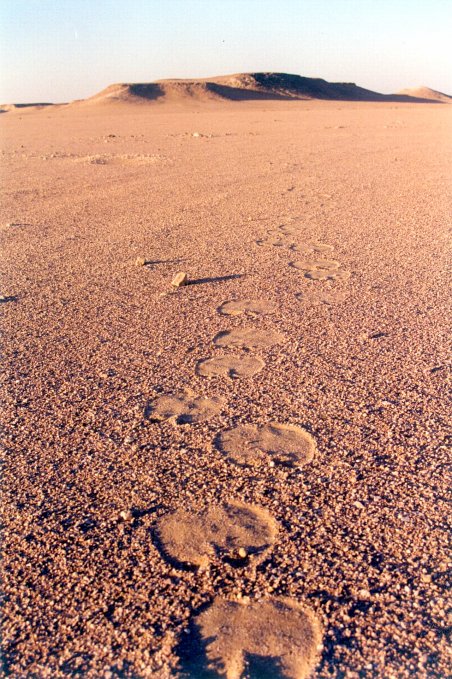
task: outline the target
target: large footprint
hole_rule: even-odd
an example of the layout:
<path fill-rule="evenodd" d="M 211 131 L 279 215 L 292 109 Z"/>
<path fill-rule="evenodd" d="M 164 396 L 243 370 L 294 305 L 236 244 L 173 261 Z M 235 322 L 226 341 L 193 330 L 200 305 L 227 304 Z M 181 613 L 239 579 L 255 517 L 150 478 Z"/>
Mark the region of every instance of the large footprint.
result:
<path fill-rule="evenodd" d="M 242 377 L 251 377 L 260 371 L 265 365 L 263 360 L 259 358 L 251 356 L 225 355 L 227 356 L 218 356 L 200 360 L 196 367 L 196 374 L 205 377 L 214 377 L 218 376 L 223 377 L 237 378 Z"/>
<path fill-rule="evenodd" d="M 230 601 L 217 597 L 210 606 L 196 617 L 194 622 L 202 643 L 205 647 L 206 658 L 209 670 L 216 672 L 227 679 L 240 679 L 248 669 L 247 676 L 254 679 L 265 677 L 293 679 L 304 679 L 309 676 L 315 665 L 322 637 L 321 628 L 313 612 L 291 599 L 280 597 L 272 597 L 262 600 L 254 600 L 246 604 Z"/>
<path fill-rule="evenodd" d="M 274 312 L 274 305 L 265 300 L 256 300 L 244 299 L 242 300 L 233 300 L 222 303 L 218 310 L 219 313 L 223 315 L 230 315 L 235 316 L 243 314 L 256 315 Z"/>
<path fill-rule="evenodd" d="M 296 293 L 295 296 L 299 301 L 308 303 L 312 305 L 318 305 L 323 304 L 328 305 L 332 305 L 344 302 L 347 297 L 347 293 L 343 290 L 335 288 L 325 290 L 311 290 L 304 292 Z"/>
<path fill-rule="evenodd" d="M 285 338 L 282 334 L 276 331 L 251 328 L 237 328 L 235 329 L 221 332 L 216 335 L 213 341 L 216 346 L 221 347 L 263 348 L 269 347 L 283 342 Z"/>
<path fill-rule="evenodd" d="M 324 243 L 316 242 L 309 242 L 307 243 L 299 243 L 290 248 L 291 250 L 305 254 L 309 253 L 314 254 L 326 255 L 331 253 L 333 249 L 333 246 Z"/>
<path fill-rule="evenodd" d="M 305 277 L 312 280 L 321 281 L 340 281 L 347 282 L 352 274 L 348 271 L 343 270 L 329 269 L 315 269 L 305 272 Z"/>
<path fill-rule="evenodd" d="M 288 247 L 287 243 L 283 240 L 281 236 L 277 235 L 278 236 L 270 236 L 259 239 L 255 241 L 257 245 L 265 247 Z"/>
<path fill-rule="evenodd" d="M 249 424 L 244 424 L 234 428 L 220 432 L 215 439 L 215 446 L 226 455 L 229 460 L 237 464 L 247 466 L 256 466 L 270 461 L 292 467 L 304 465 L 312 460 L 316 452 L 316 443 L 314 438 L 305 430 L 298 426 L 275 423 L 260 426 Z"/>
<path fill-rule="evenodd" d="M 289 263 L 292 267 L 302 271 L 321 270 L 328 270 L 333 271 L 338 269 L 340 265 L 338 261 L 334 260 L 326 259 L 306 259 L 304 260 L 297 260 Z"/>
<path fill-rule="evenodd" d="M 320 259 L 306 259 L 289 262 L 291 267 L 304 272 L 304 276 L 312 280 L 323 281 L 329 280 L 336 281 L 346 281 L 350 276 L 350 272 L 339 269 L 340 264 L 336 260 Z"/>
<path fill-rule="evenodd" d="M 274 543 L 278 532 L 278 524 L 266 509 L 252 505 L 234 501 L 221 505 L 213 506 L 202 512 L 197 512 L 181 509 L 161 518 L 158 523 L 157 532 L 164 551 L 172 558 L 179 562 L 199 566 L 205 566 L 214 559 L 231 560 L 238 564 L 248 565 L 250 558 L 255 563 L 259 562 Z"/>
<path fill-rule="evenodd" d="M 200 396 L 194 396 L 190 394 L 183 394 L 179 395 L 163 395 L 156 398 L 146 406 L 144 416 L 154 421 L 165 421 L 170 420 L 178 424 L 193 423 L 204 421 L 218 414 L 221 410 L 224 404 L 224 399 L 216 397 L 212 398 Z"/>

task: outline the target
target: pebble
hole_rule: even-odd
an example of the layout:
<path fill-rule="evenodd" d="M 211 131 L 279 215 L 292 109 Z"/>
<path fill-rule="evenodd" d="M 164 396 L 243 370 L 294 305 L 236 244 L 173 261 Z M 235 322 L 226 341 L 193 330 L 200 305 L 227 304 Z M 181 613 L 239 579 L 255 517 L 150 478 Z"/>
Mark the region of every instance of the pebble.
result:
<path fill-rule="evenodd" d="M 130 521 L 132 518 L 132 514 L 130 510 L 122 510 L 119 514 L 119 518 L 123 521 Z"/>
<path fill-rule="evenodd" d="M 136 258 L 135 263 L 136 266 L 143 266 L 146 264 L 146 260 L 144 257 L 140 256 Z"/>
<path fill-rule="evenodd" d="M 362 589 L 358 591 L 358 598 L 364 600 L 370 599 L 371 597 L 369 590 L 363 589 Z"/>
<path fill-rule="evenodd" d="M 171 284 L 175 287 L 180 287 L 188 284 L 188 277 L 186 273 L 184 272 L 178 272 L 174 277 Z"/>

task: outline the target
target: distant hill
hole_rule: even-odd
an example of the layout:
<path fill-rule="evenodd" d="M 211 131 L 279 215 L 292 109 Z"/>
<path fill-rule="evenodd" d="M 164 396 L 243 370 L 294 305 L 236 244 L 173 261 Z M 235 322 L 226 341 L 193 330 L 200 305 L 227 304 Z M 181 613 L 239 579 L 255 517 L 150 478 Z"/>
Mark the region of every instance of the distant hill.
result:
<path fill-rule="evenodd" d="M 200 102 L 263 100 L 324 100 L 385 102 L 451 103 L 452 97 L 427 88 L 422 88 L 407 90 L 391 95 L 386 95 L 363 88 L 353 83 L 332 83 L 320 78 L 311 78 L 284 73 L 262 72 L 260 73 L 247 73 L 196 79 L 169 79 L 146 83 L 124 83 L 114 84 L 87 99 L 74 101 L 69 104 L 57 106 L 87 106 L 120 103 L 142 104 L 152 102 L 164 103 L 169 102 L 184 104 Z M 0 106 L 0 113 L 19 109 L 44 107 L 50 104 L 14 104 Z"/>
<path fill-rule="evenodd" d="M 19 104 L 6 104 L 0 105 L 0 113 L 4 113 L 10 111 L 21 110 L 39 110 L 46 107 L 55 105 L 51 103 L 37 103 L 23 104 L 17 103 Z"/>
<path fill-rule="evenodd" d="M 446 94 L 432 89 L 424 86 L 422 87 L 405 89 L 399 92 L 398 94 L 407 96 L 411 97 L 420 98 L 427 100 L 435 101 L 447 103 L 452 103 L 452 96 Z"/>
<path fill-rule="evenodd" d="M 238 74 L 201 79 L 176 79 L 162 80 L 151 83 L 114 84 L 80 103 L 90 104 L 95 103 L 127 102 L 142 103 L 146 101 L 207 101 L 224 100 L 235 101 L 258 100 L 309 100 L 314 99 L 352 101 L 412 101 L 414 96 L 396 95 L 385 95 L 360 87 L 354 83 L 332 83 L 319 78 L 309 78 L 290 74 L 269 72 Z"/>

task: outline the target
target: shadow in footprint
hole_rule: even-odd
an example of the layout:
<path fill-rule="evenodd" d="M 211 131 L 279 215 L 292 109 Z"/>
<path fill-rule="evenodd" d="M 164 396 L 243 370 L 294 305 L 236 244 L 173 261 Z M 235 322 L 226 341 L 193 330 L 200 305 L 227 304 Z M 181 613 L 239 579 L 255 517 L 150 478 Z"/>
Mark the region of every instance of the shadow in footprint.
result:
<path fill-rule="evenodd" d="M 277 657 L 257 655 L 258 654 L 245 653 L 245 661 L 247 666 L 247 670 L 246 674 L 249 679 L 283 679 L 288 676 L 284 671 L 280 661 Z"/>
<path fill-rule="evenodd" d="M 179 666 L 181 679 L 220 679 L 221 675 L 217 672 L 208 668 L 207 655 L 207 648 L 212 641 L 214 641 L 214 637 L 202 638 L 199 630 L 196 624 L 192 620 L 185 634 L 181 634 L 181 639 L 176 649 L 176 653 L 180 660 Z M 206 603 L 201 608 L 197 610 L 197 615 L 209 607 L 210 603 Z"/>
<path fill-rule="evenodd" d="M 184 679 L 220 679 L 225 676 L 223 673 L 209 668 L 209 663 L 207 657 L 207 647 L 216 639 L 212 636 L 202 639 L 196 624 L 192 622 L 176 649 L 180 662 L 180 676 Z M 287 676 L 279 658 L 272 656 L 265 656 L 244 652 L 246 668 L 245 673 L 247 679 L 283 679 Z M 211 662 L 214 666 L 218 663 L 221 667 L 221 658 L 211 658 Z M 207 608 L 209 603 L 199 609 L 198 614 Z"/>
<path fill-rule="evenodd" d="M 177 569 L 186 572 L 196 572 L 199 570 L 199 566 L 186 563 L 184 563 L 169 554 L 166 548 L 165 544 L 161 538 L 157 529 L 155 526 L 153 526 L 150 533 L 154 544 L 160 553 L 160 554 L 165 561 L 172 566 Z"/>
<path fill-rule="evenodd" d="M 199 279 L 191 280 L 189 281 L 189 285 L 195 285 L 209 283 L 223 282 L 240 278 L 244 276 L 244 274 L 234 274 L 230 275 L 216 277 L 208 277 Z"/>

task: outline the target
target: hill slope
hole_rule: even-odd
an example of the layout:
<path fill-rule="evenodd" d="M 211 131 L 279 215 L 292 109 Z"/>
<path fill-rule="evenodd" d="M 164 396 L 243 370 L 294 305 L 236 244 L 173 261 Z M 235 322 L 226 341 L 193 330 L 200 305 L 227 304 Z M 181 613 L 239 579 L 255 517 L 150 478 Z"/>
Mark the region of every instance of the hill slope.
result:
<path fill-rule="evenodd" d="M 432 89 L 424 86 L 423 87 L 403 89 L 398 94 L 406 96 L 447 103 L 452 103 L 452 96 L 446 94 Z"/>
<path fill-rule="evenodd" d="M 261 100 L 307 100 L 312 99 L 354 101 L 413 101 L 413 95 L 384 95 L 358 86 L 354 83 L 331 83 L 321 78 L 310 78 L 290 74 L 269 72 L 238 74 L 201 79 L 174 79 L 162 80 L 151 83 L 121 83 L 112 85 L 80 103 L 91 104 L 122 102 L 142 103 L 152 101 L 184 101 L 213 101 L 217 100 L 230 101 Z"/>

